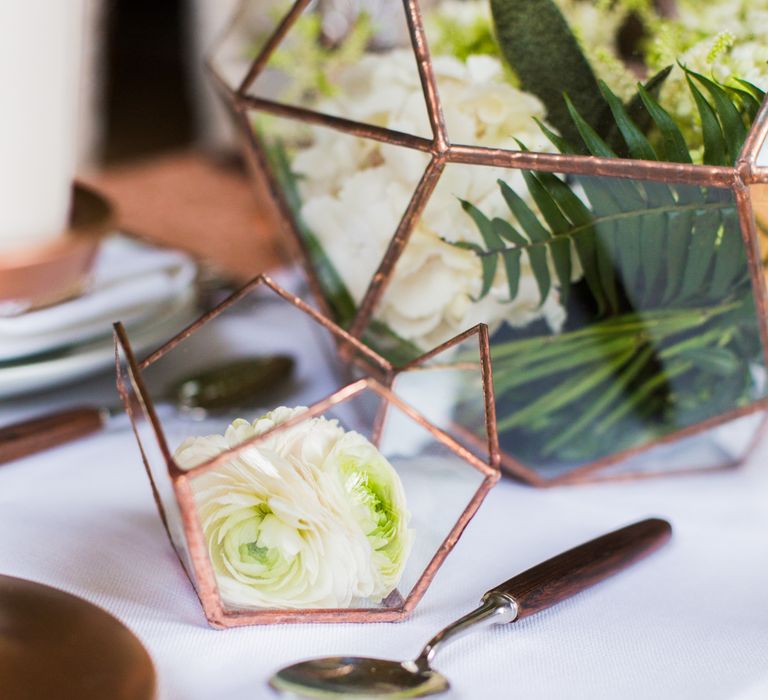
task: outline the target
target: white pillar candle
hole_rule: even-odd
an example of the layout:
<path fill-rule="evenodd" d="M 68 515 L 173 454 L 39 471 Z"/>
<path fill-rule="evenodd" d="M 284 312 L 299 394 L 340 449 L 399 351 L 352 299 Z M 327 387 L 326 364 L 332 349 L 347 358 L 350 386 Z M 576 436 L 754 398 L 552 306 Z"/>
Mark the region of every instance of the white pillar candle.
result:
<path fill-rule="evenodd" d="M 60 235 L 67 224 L 76 159 L 77 107 L 82 42 L 83 0 L 1 0 L 0 5 L 0 251 L 40 242 Z"/>

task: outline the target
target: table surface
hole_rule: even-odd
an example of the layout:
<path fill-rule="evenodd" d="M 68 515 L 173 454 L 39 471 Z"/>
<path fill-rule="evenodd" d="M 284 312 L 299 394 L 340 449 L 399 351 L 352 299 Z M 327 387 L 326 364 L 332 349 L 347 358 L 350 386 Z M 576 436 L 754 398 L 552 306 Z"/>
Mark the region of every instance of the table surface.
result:
<path fill-rule="evenodd" d="M 630 570 L 551 609 L 513 625 L 489 629 L 455 643 L 442 652 L 435 665 L 452 680 L 456 698 L 707 700 L 768 698 L 768 507 L 767 446 L 738 471 L 701 476 L 537 490 L 504 480 L 492 492 L 445 563 L 410 621 L 398 624 L 286 625 L 217 631 L 208 627 L 195 595 L 165 537 L 128 423 L 119 420 L 96 436 L 0 467 L 0 572 L 44 582 L 79 595 L 107 609 L 128 625 L 147 646 L 157 667 L 163 700 L 242 700 L 269 696 L 264 681 L 273 670 L 293 660 L 320 655 L 348 653 L 393 657 L 414 655 L 434 632 L 475 605 L 484 590 L 551 555 L 611 529 L 651 515 L 668 517 L 676 530 L 672 543 Z M 107 375 L 68 389 L 0 404 L 0 423 L 78 401 L 116 402 L 113 379 Z M 229 322 L 251 324 L 260 307 Z"/>

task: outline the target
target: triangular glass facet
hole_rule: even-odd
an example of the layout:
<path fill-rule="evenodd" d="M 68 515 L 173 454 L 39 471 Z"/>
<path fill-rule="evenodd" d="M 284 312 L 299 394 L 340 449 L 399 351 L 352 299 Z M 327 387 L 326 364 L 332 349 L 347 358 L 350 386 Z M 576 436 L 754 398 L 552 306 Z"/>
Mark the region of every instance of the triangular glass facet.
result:
<path fill-rule="evenodd" d="M 232 91 L 236 91 L 247 75 L 252 61 L 258 57 L 293 5 L 296 0 L 240 0 L 231 19 L 209 53 L 209 63 L 216 74 Z M 206 19 L 201 16 L 200 21 Z"/>
<path fill-rule="evenodd" d="M 378 3 L 379 11 L 366 13 L 340 9 L 338 4 L 310 4 L 288 31 L 248 90 L 250 96 L 345 119 L 354 122 L 430 139 L 432 134 L 416 60 L 409 37 L 402 3 L 394 2 Z"/>
<path fill-rule="evenodd" d="M 253 111 L 250 116 L 274 179 L 278 182 L 293 219 L 293 230 L 301 239 L 322 292 L 336 322 L 343 326 L 349 326 L 392 237 L 397 229 L 429 160 L 429 156 L 418 151 L 355 136 L 337 130 Z"/>

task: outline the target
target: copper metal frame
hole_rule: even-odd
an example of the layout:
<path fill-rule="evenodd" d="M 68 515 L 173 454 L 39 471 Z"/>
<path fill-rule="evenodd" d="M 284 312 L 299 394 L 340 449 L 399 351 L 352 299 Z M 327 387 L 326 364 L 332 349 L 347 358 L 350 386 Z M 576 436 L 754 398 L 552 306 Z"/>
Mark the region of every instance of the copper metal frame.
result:
<path fill-rule="evenodd" d="M 460 537 L 487 494 L 500 476 L 498 439 L 496 429 L 488 331 L 486 326 L 481 324 L 445 344 L 440 351 L 475 339 L 479 346 L 479 359 L 475 366 L 481 376 L 488 441 L 483 447 L 489 458 L 483 460 L 454 437 L 432 423 L 398 396 L 392 384 L 400 373 L 416 369 L 433 357 L 434 352 L 428 353 L 401 370 L 396 369 L 386 360 L 296 296 L 284 290 L 269 278 L 263 275 L 256 278 L 140 361 L 135 357 L 126 329 L 119 323 L 115 324 L 116 366 L 118 390 L 131 420 L 161 519 L 172 544 L 172 538 L 165 510 L 138 429 L 140 419 L 148 421 L 167 470 L 180 511 L 192 572 L 187 570 L 181 555 L 177 553 L 184 569 L 195 587 L 206 617 L 213 627 L 222 628 L 245 625 L 296 622 L 378 622 L 403 620 L 412 612 L 430 584 L 437 570 Z M 190 479 L 225 462 L 246 449 L 313 416 L 320 415 L 334 406 L 361 394 L 370 390 L 380 398 L 382 407 L 375 422 L 374 441 L 379 440 L 386 407 L 393 405 L 426 430 L 439 442 L 483 475 L 483 480 L 413 587 L 404 599 L 398 595 L 390 596 L 383 608 L 280 610 L 231 610 L 222 603 L 200 523 L 196 513 Z M 349 360 L 371 375 L 344 386 L 311 406 L 308 411 L 189 470 L 182 470 L 174 461 L 153 401 L 143 378 L 142 372 L 215 317 L 259 287 L 263 287 L 308 316 L 347 347 Z"/>
<path fill-rule="evenodd" d="M 251 165 L 266 175 L 271 193 L 281 212 L 284 230 L 299 254 L 312 292 L 325 313 L 330 312 L 304 240 L 265 156 L 263 147 L 250 125 L 249 112 L 260 112 L 322 126 L 348 134 L 430 154 L 430 160 L 359 306 L 350 330 L 351 337 L 362 338 L 394 272 L 395 267 L 446 165 L 454 163 L 548 172 L 646 180 L 726 188 L 735 194 L 751 277 L 764 353 L 768 365 L 768 292 L 762 266 L 754 214 L 751 206 L 749 186 L 768 183 L 768 168 L 757 166 L 758 153 L 768 137 L 768 102 L 763 104 L 734 167 L 728 167 L 518 151 L 452 143 L 443 117 L 439 92 L 433 69 L 418 0 L 402 0 L 432 133 L 431 139 L 354 121 L 252 95 L 248 91 L 267 65 L 271 56 L 311 1 L 296 0 L 251 64 L 238 86 L 229 85 L 214 67 L 215 47 L 207 66 L 215 87 L 233 113 Z M 768 398 L 739 409 L 684 428 L 662 438 L 583 466 L 565 475 L 548 480 L 507 455 L 502 455 L 502 470 L 509 475 L 535 485 L 592 480 L 597 471 L 660 444 L 692 435 L 743 415 L 768 408 Z"/>

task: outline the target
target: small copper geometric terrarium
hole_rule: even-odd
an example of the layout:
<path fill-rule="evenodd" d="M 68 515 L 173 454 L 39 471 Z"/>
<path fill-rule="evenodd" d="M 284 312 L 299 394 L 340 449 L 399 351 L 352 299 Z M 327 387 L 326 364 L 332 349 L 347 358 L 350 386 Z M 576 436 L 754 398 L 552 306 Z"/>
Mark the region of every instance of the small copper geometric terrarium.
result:
<path fill-rule="evenodd" d="M 173 546 L 200 599 L 206 618 L 213 627 L 292 622 L 400 621 L 410 614 L 499 475 L 487 330 L 482 324 L 400 370 L 267 277 L 260 276 L 144 359 L 136 359 L 123 325 L 115 324 L 118 390 L 129 413 L 161 518 Z M 184 386 L 190 376 L 234 353 L 234 363 L 265 356 L 291 356 L 294 369 L 290 381 L 206 415 L 190 415 L 169 404 L 169 387 Z M 430 402 L 421 395 L 426 387 L 448 382 L 473 387 L 473 395 L 463 395 L 467 424 L 459 427 L 438 390 Z M 277 406 L 309 406 L 268 423 Z M 190 462 L 185 455 L 202 444 L 200 458 Z M 419 410 L 410 405 L 408 397 L 419 397 Z M 317 428 L 310 442 L 298 438 Z M 236 371 L 223 380 L 239 382 Z M 361 378 L 345 384 L 351 372 Z M 345 350 L 341 363 L 335 349 Z M 460 352 L 462 363 L 452 360 Z"/>
<path fill-rule="evenodd" d="M 682 74 L 680 90 L 691 90 L 707 128 L 703 153 L 694 156 L 655 98 L 652 84 L 636 97 L 632 112 L 607 88 L 605 110 L 617 122 L 609 146 L 573 108 L 568 123 L 579 148 L 539 123 L 549 117 L 539 102 L 510 83 L 492 33 L 477 34 L 475 20 L 455 20 L 480 2 L 373 2 L 386 15 L 341 17 L 343 3 L 276 2 L 242 4 L 261 11 L 262 28 L 251 43 L 249 64 L 235 76 L 229 63 L 231 31 L 211 56 L 211 75 L 237 123 L 256 177 L 266 177 L 292 247 L 297 251 L 321 310 L 351 334 L 399 366 L 478 321 L 489 324 L 502 471 L 536 485 L 729 467 L 743 460 L 759 435 L 768 401 L 766 282 L 750 187 L 768 183 L 768 170 L 756 159 L 768 136 L 768 106 L 761 91 L 747 83 L 726 87 L 696 73 Z M 714 429 L 738 420 L 741 427 L 723 437 Z M 458 55 L 471 43 L 478 56 Z M 466 30 L 446 33 L 446 21 Z M 438 15 L 443 4 L 455 15 Z"/>

